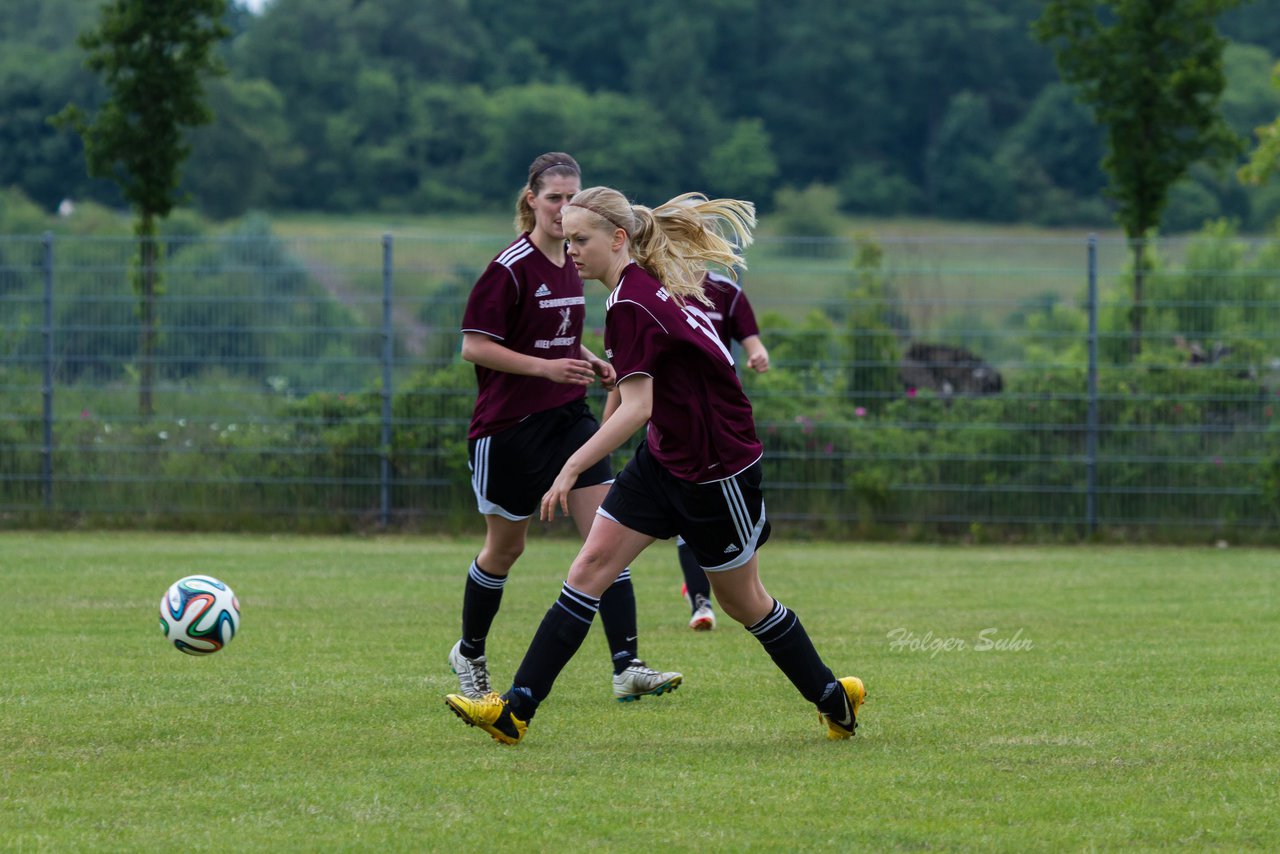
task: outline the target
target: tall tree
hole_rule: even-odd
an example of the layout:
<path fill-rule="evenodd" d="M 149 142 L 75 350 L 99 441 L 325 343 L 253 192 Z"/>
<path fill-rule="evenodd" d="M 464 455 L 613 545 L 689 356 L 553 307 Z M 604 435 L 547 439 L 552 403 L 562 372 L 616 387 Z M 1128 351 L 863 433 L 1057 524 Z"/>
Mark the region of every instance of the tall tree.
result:
<path fill-rule="evenodd" d="M 1222 163 L 1240 150 L 1241 143 L 1218 112 L 1218 102 L 1226 83 L 1222 57 L 1225 41 L 1215 29 L 1214 16 L 1239 4 L 1241 0 L 1050 0 L 1032 29 L 1039 39 L 1052 45 L 1063 80 L 1074 85 L 1108 135 L 1103 165 L 1110 179 L 1110 193 L 1117 205 L 1117 218 L 1130 241 L 1134 257 L 1133 302 L 1131 313 L 1131 352 L 1137 356 L 1142 348 L 1143 294 L 1148 257 L 1144 242 L 1158 225 L 1171 188 L 1199 160 Z"/>
<path fill-rule="evenodd" d="M 73 128 L 83 139 L 89 174 L 115 180 L 135 214 L 135 231 L 139 247 L 138 266 L 132 281 L 139 299 L 140 412 L 145 416 L 153 415 L 154 359 L 158 336 L 156 300 L 160 292 L 158 224 L 179 200 L 180 167 L 191 151 L 183 129 L 211 122 L 212 114 L 204 100 L 202 76 L 225 73 L 214 48 L 229 32 L 223 23 L 227 0 L 113 0 L 101 8 L 98 26 L 81 34 L 77 42 L 88 54 L 85 65 L 103 77 L 110 95 L 92 119 L 78 105 L 70 104 L 53 119 L 55 123 Z"/>

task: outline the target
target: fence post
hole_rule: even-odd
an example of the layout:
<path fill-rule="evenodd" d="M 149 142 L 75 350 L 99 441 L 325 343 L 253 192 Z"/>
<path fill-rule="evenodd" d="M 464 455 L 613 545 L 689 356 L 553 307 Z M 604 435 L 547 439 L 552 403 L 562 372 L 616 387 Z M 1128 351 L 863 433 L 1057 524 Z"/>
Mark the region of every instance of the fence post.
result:
<path fill-rule="evenodd" d="M 390 451 L 392 439 L 392 368 L 394 345 L 392 318 L 392 279 L 393 237 L 388 233 L 382 238 L 383 258 L 382 369 L 382 398 L 380 462 L 380 524 L 384 529 L 389 525 L 391 509 L 390 494 Z"/>
<path fill-rule="evenodd" d="M 1088 378 L 1087 435 L 1087 478 L 1086 511 L 1088 531 L 1091 535 L 1096 533 L 1098 521 L 1097 516 L 1097 453 L 1099 421 L 1098 404 L 1098 313 L 1097 266 L 1097 238 L 1094 233 L 1088 236 L 1088 295 L 1087 300 L 1088 322 Z"/>
<path fill-rule="evenodd" d="M 42 236 L 42 256 L 44 287 L 43 310 L 43 383 L 42 387 L 43 409 L 43 432 L 41 458 L 41 478 L 44 507 L 48 510 L 53 506 L 53 474 L 54 356 L 53 327 L 54 323 L 53 300 L 53 233 L 47 230 Z"/>

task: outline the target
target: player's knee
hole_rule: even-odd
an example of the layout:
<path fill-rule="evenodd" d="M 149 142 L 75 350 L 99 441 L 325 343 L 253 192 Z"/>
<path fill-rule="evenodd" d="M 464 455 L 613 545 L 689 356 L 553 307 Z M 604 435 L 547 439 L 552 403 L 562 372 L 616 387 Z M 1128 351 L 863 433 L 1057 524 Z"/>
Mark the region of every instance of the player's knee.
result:
<path fill-rule="evenodd" d="M 497 575 L 505 575 L 520 557 L 523 553 L 525 546 L 523 542 L 487 543 L 480 563 L 485 570 Z"/>
<path fill-rule="evenodd" d="M 717 597 L 717 601 L 720 606 L 723 613 L 730 618 L 744 625 L 751 625 L 754 621 L 750 620 L 751 609 L 736 601 L 727 601 L 723 598 Z"/>
<path fill-rule="evenodd" d="M 588 593 L 598 596 L 611 585 L 623 568 L 605 552 L 585 546 L 571 566 L 568 580 L 571 586 Z"/>
<path fill-rule="evenodd" d="M 736 621 L 745 625 L 752 625 L 768 613 L 772 606 L 772 598 L 760 584 L 716 583 L 713 577 L 713 587 L 717 601 L 725 614 Z"/>

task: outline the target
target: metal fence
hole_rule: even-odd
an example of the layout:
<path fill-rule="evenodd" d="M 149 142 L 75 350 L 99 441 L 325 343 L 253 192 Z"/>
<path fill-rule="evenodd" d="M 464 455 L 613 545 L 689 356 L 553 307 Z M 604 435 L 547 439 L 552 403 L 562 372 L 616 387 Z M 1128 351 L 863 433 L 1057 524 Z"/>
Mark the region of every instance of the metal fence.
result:
<path fill-rule="evenodd" d="M 1145 248 L 1152 268 L 1135 296 L 1132 248 L 1121 239 L 1070 238 L 763 240 L 751 249 L 745 282 L 773 360 L 768 374 L 742 373 L 766 447 L 767 501 L 775 523 L 825 536 L 983 536 L 1270 540 L 1280 513 L 1280 457 L 1275 414 L 1280 389 L 1280 242 L 1218 236 L 1162 241 Z M 10 525 L 85 523 L 223 528 L 343 529 L 377 527 L 444 529 L 477 525 L 466 466 L 465 435 L 474 395 L 473 369 L 458 358 L 459 321 L 469 287 L 506 236 L 282 239 L 264 233 L 232 238 L 166 240 L 160 247 L 153 344 L 141 319 L 139 247 L 135 240 L 0 236 L 0 520 Z M 588 346 L 599 346 L 604 290 L 589 282 Z"/>

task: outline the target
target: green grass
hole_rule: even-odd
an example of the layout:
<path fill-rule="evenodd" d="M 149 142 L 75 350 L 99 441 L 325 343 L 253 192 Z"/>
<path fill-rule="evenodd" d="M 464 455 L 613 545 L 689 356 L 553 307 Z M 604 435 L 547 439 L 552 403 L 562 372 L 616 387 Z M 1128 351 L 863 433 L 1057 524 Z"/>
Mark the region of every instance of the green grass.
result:
<path fill-rule="evenodd" d="M 687 682 L 673 695 L 621 706 L 611 699 L 604 641 L 596 627 L 519 746 L 507 749 L 461 724 L 440 701 L 455 684 L 443 659 L 457 631 L 463 573 L 478 543 L 468 539 L 244 537 L 40 532 L 0 534 L 0 849 L 7 850 L 719 850 L 885 850 L 1276 849 L 1280 843 L 1276 651 L 1280 646 L 1274 551 L 1236 549 L 929 547 L 772 543 L 762 551 L 769 590 L 800 614 L 819 649 L 838 674 L 860 674 L 870 693 L 857 739 L 828 744 L 813 713 L 743 630 L 729 624 L 707 635 L 687 631 L 673 547 L 659 543 L 634 565 L 645 656 L 656 666 L 683 669 Z M 223 578 L 237 590 L 244 610 L 241 634 L 216 656 L 191 659 L 165 646 L 156 608 L 169 582 L 197 570 Z M 508 680 L 574 553 L 574 543 L 538 537 L 513 574 L 489 649 L 498 683 Z M 1031 648 L 979 650 L 981 632 L 1029 643 Z M 919 648 L 893 644 L 913 632 Z"/>

